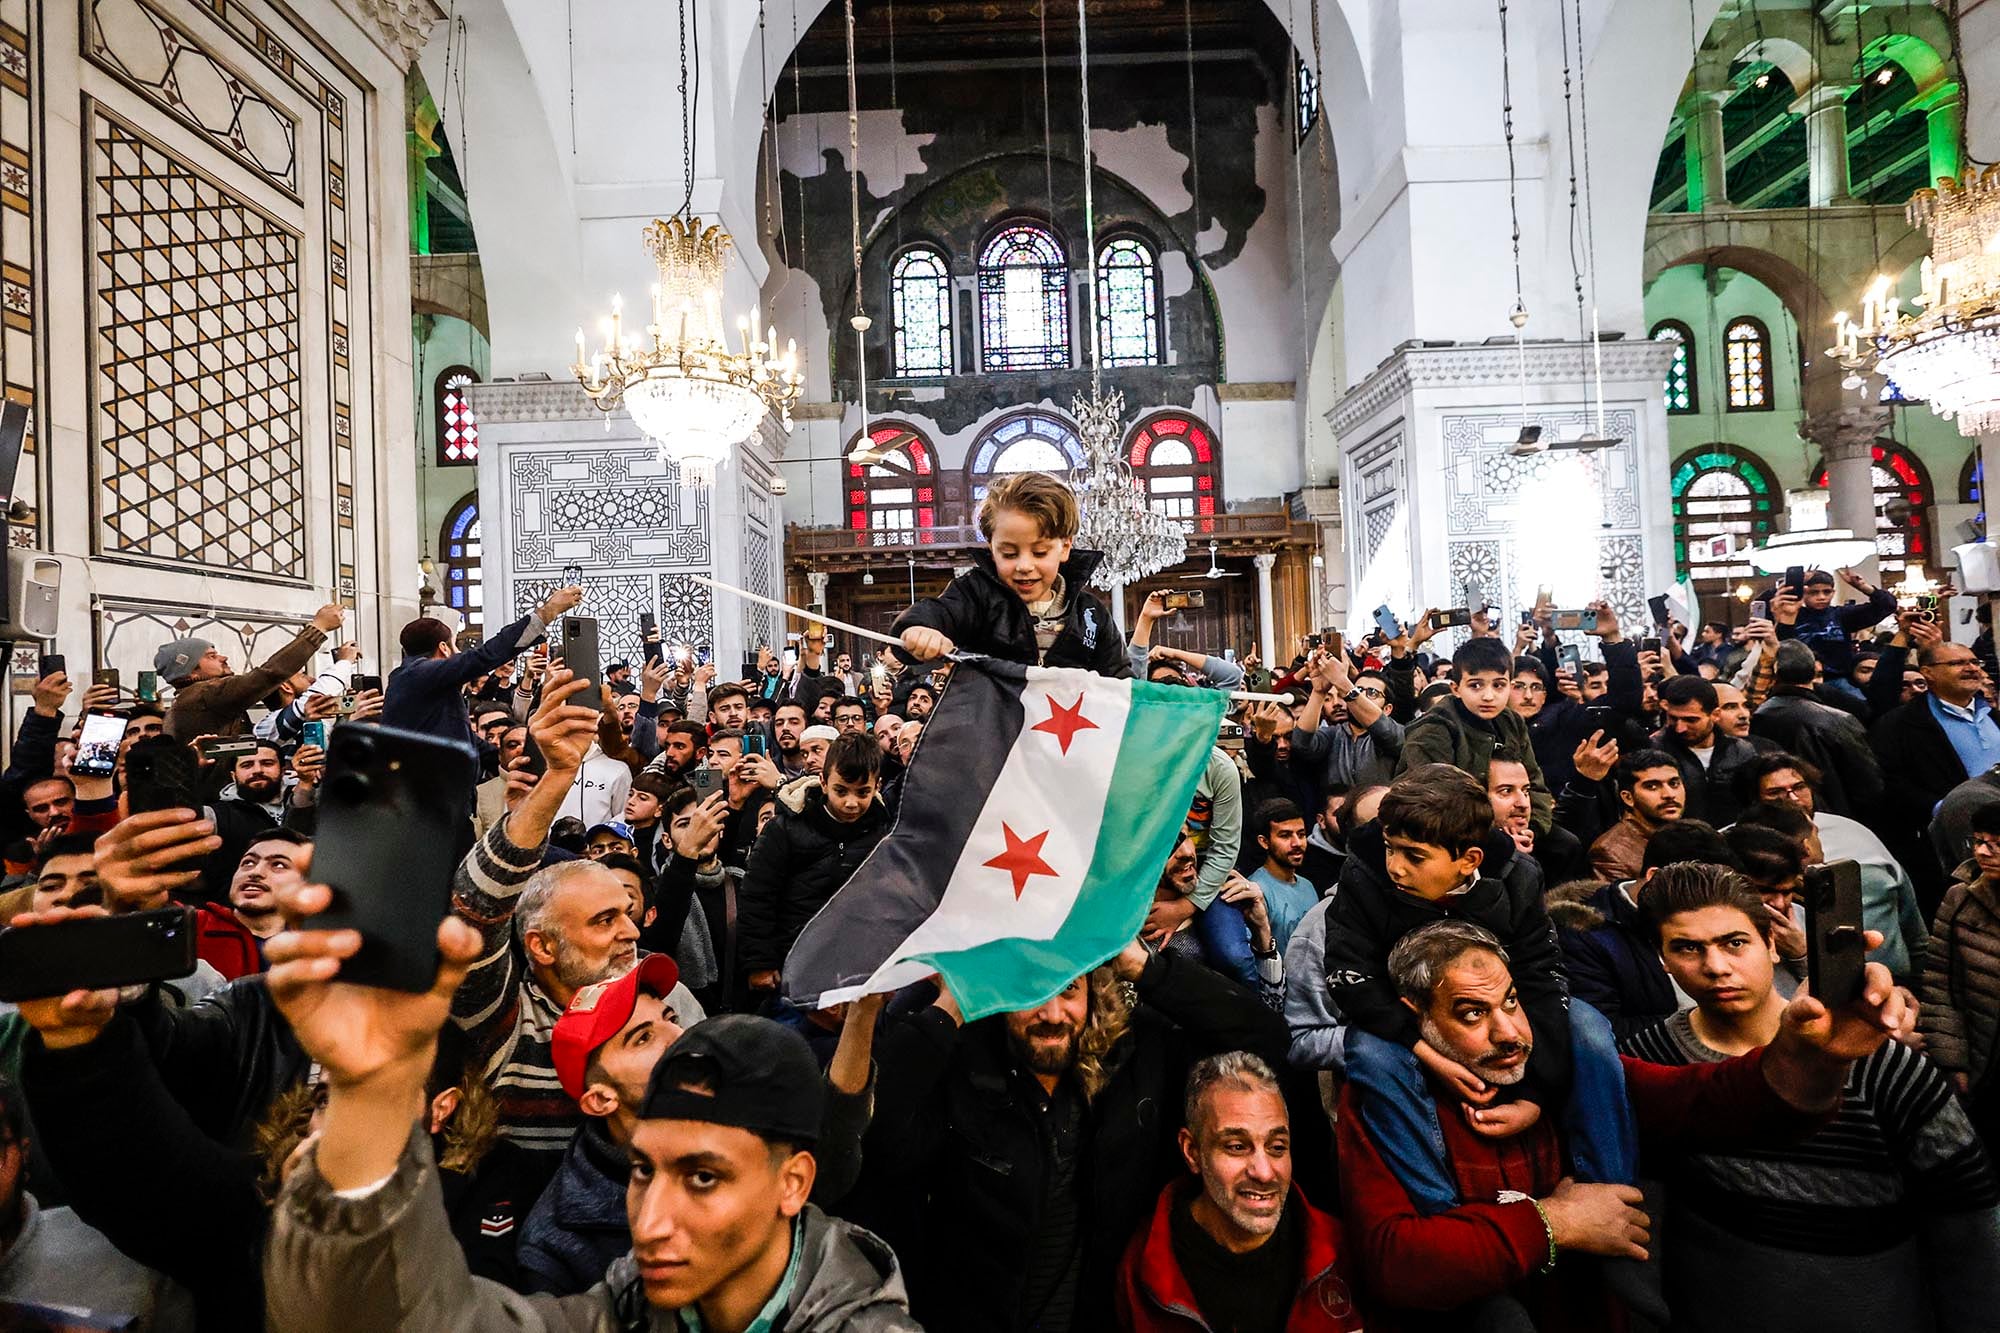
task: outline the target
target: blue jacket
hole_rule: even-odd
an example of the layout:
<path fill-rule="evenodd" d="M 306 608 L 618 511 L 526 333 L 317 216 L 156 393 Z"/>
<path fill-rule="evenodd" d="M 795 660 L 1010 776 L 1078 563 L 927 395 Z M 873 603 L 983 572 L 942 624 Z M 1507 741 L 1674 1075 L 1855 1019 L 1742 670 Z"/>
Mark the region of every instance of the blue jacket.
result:
<path fill-rule="evenodd" d="M 488 673 L 540 638 L 545 628 L 533 612 L 494 633 L 473 649 L 444 658 L 407 657 L 386 682 L 381 724 L 471 745 L 473 736 L 465 704 L 464 687 L 475 678 Z"/>
<path fill-rule="evenodd" d="M 516 1253 L 522 1292 L 564 1295 L 585 1292 L 602 1280 L 611 1263 L 631 1250 L 632 1242 L 626 1208 L 627 1163 L 624 1152 L 610 1140 L 601 1119 L 587 1118 L 573 1139 L 554 1177 L 534 1204 L 522 1228 Z"/>
<path fill-rule="evenodd" d="M 1776 625 L 1777 636 L 1780 640 L 1795 638 L 1807 644 L 1819 659 L 1829 680 L 1846 676 L 1852 669 L 1854 658 L 1850 635 L 1878 623 L 1896 612 L 1895 594 L 1879 587 L 1866 598 L 1843 604 L 1837 602 L 1821 609 L 1800 608 L 1795 625 Z"/>

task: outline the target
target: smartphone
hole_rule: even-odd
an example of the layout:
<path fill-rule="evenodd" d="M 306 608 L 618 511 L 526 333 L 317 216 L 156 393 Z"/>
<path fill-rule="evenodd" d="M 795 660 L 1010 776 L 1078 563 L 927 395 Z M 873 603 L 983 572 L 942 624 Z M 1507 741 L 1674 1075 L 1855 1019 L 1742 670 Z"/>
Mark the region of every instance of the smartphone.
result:
<path fill-rule="evenodd" d="M 373 691 L 379 693 L 383 690 L 383 681 L 381 676 L 358 674 L 352 678 L 353 693 L 357 694 L 366 691 Z"/>
<path fill-rule="evenodd" d="M 580 564 L 572 563 L 564 566 L 562 571 L 563 587 L 581 587 L 584 580 L 583 568 Z"/>
<path fill-rule="evenodd" d="M 524 739 L 523 755 L 526 760 L 525 772 L 538 778 L 547 773 L 547 760 L 530 730 Z"/>
<path fill-rule="evenodd" d="M 768 741 L 762 730 L 755 727 L 747 727 L 743 730 L 742 739 L 743 753 L 745 757 L 767 755 L 769 750 Z"/>
<path fill-rule="evenodd" d="M 452 883 L 478 771 L 478 756 L 469 744 L 367 723 L 345 725 L 333 733 L 319 799 L 312 877 L 332 889 L 332 903 L 314 922 L 315 929 L 353 928 L 362 934 L 361 948 L 341 966 L 341 980 L 410 992 L 428 991 L 434 983 L 438 962 L 435 935 L 450 906 Z"/>
<path fill-rule="evenodd" d="M 1233 663 L 1237 661 L 1236 650 L 1232 647 L 1224 647 L 1222 656 L 1225 660 Z"/>
<path fill-rule="evenodd" d="M 782 657 L 783 666 L 788 671 L 796 668 L 799 660 L 799 650 L 789 646 L 783 650 Z"/>
<path fill-rule="evenodd" d="M 128 724 L 128 719 L 115 713 L 93 712 L 85 716 L 76 754 L 72 762 L 73 773 L 98 778 L 109 778 L 116 772 L 118 751 Z"/>
<path fill-rule="evenodd" d="M 1659 654 L 1662 650 L 1662 640 L 1657 637 L 1645 637 L 1640 640 L 1640 652 Z"/>
<path fill-rule="evenodd" d="M 156 702 L 158 693 L 157 684 L 157 673 L 153 671 L 143 671 L 138 674 L 136 689 L 138 700 L 145 702 Z"/>
<path fill-rule="evenodd" d="M 61 995 L 76 989 L 111 989 L 189 976 L 196 968 L 196 935 L 193 910 L 178 906 L 110 917 L 88 917 L 29 927 L 0 929 L 0 999 L 12 1002 Z"/>
<path fill-rule="evenodd" d="M 1805 892 L 1808 985 L 1813 996 L 1832 1009 L 1848 1004 L 1862 995 L 1867 950 L 1863 934 L 1860 865 L 1850 858 L 1810 867 L 1805 874 Z"/>
<path fill-rule="evenodd" d="M 121 676 L 118 668 L 100 668 L 93 673 L 93 685 L 109 685 L 114 691 L 122 688 Z"/>
<path fill-rule="evenodd" d="M 1559 631 L 1579 631 L 1582 627 L 1585 613 L 1580 610 L 1558 610 L 1553 613 L 1553 627 Z"/>
<path fill-rule="evenodd" d="M 742 664 L 742 671 L 740 679 L 754 681 L 759 679 L 762 674 L 758 660 L 754 657 L 745 657 Z"/>
<path fill-rule="evenodd" d="M 66 657 L 62 654 L 42 654 L 39 660 L 38 678 L 45 679 L 53 675 L 61 673 L 66 674 Z"/>
<path fill-rule="evenodd" d="M 1520 625 L 1524 627 L 1530 626 L 1534 624 L 1534 612 L 1531 608 L 1520 612 L 1519 621 Z"/>
<path fill-rule="evenodd" d="M 1344 659 L 1345 653 L 1344 637 L 1338 629 L 1329 627 L 1321 629 L 1321 642 L 1330 655 L 1338 659 Z"/>
<path fill-rule="evenodd" d="M 254 753 L 260 743 L 253 737 L 209 737 L 200 742 L 200 753 L 206 760 L 231 763 L 240 756 Z"/>
<path fill-rule="evenodd" d="M 1378 630 L 1389 640 L 1398 637 L 1401 631 L 1396 617 L 1386 603 L 1377 607 L 1373 617 Z"/>
<path fill-rule="evenodd" d="M 304 721 L 301 734 L 301 746 L 312 746 L 324 751 L 327 745 L 328 730 L 327 723 L 322 719 Z"/>
<path fill-rule="evenodd" d="M 725 786 L 725 778 L 721 770 L 703 766 L 691 769 L 683 775 L 686 783 L 702 800 L 719 790 Z"/>
<path fill-rule="evenodd" d="M 1649 597 L 1648 604 L 1654 625 L 1665 628 L 1671 625 L 1671 616 L 1668 606 L 1668 597 L 1664 594 Z"/>
<path fill-rule="evenodd" d="M 1439 629 L 1445 629 L 1470 626 L 1472 619 L 1472 611 L 1469 607 L 1448 608 L 1439 612 L 1433 622 Z"/>
<path fill-rule="evenodd" d="M 193 749 L 162 735 L 135 742 L 125 759 L 125 805 L 128 815 L 161 810 L 184 808 L 200 811 L 205 803 L 202 795 L 203 781 L 199 763 Z"/>
<path fill-rule="evenodd" d="M 562 657 L 564 666 L 577 678 L 588 680 L 593 688 L 579 692 L 568 702 L 602 711 L 601 691 L 602 675 L 599 650 L 598 621 L 592 616 L 565 616 L 562 621 Z"/>
<path fill-rule="evenodd" d="M 653 612 L 641 612 L 638 616 L 638 624 L 642 638 L 655 634 L 657 630 L 657 618 Z"/>
<path fill-rule="evenodd" d="M 1579 627 L 1581 631 L 1588 633 L 1595 633 L 1599 625 L 1599 612 L 1594 609 L 1587 609 L 1580 613 L 1580 620 Z"/>
<path fill-rule="evenodd" d="M 1558 652 L 1559 667 L 1570 672 L 1573 680 L 1580 677 L 1581 656 L 1580 649 L 1573 645 L 1563 645 Z"/>
<path fill-rule="evenodd" d="M 1788 566 L 1785 573 L 1785 586 L 1796 596 L 1802 597 L 1805 586 L 1805 566 Z"/>
<path fill-rule="evenodd" d="M 1164 595 L 1163 604 L 1166 610 L 1177 610 L 1189 608 L 1202 609 L 1205 605 L 1205 590 L 1198 589 L 1186 591 L 1170 591 Z"/>
<path fill-rule="evenodd" d="M 1769 619 L 1770 611 L 1768 601 L 1761 599 L 1750 602 L 1748 614 L 1751 619 Z"/>
<path fill-rule="evenodd" d="M 1224 721 L 1219 725 L 1219 739 L 1240 741 L 1245 733 L 1242 724 Z"/>

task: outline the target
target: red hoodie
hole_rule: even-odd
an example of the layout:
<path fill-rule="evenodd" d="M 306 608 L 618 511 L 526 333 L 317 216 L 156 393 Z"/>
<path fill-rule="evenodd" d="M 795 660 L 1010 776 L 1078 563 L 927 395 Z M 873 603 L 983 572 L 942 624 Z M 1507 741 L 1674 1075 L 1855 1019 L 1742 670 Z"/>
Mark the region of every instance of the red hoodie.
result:
<path fill-rule="evenodd" d="M 1209 1327 L 1197 1308 L 1195 1297 L 1173 1254 L 1170 1223 L 1174 1208 L 1200 1184 L 1191 1176 L 1168 1186 L 1161 1194 L 1150 1222 L 1133 1237 L 1119 1266 L 1118 1319 L 1124 1333 L 1181 1333 Z M 1364 1326 L 1355 1303 L 1342 1255 L 1340 1221 L 1310 1205 L 1300 1189 L 1294 1184 L 1285 1207 L 1300 1209 L 1305 1225 L 1303 1265 L 1297 1294 L 1285 1325 L 1286 1333 L 1360 1333 Z"/>
<path fill-rule="evenodd" d="M 197 953 L 199 959 L 210 964 L 226 981 L 266 971 L 266 966 L 260 948 L 260 941 L 238 919 L 226 904 L 206 902 L 196 905 Z"/>

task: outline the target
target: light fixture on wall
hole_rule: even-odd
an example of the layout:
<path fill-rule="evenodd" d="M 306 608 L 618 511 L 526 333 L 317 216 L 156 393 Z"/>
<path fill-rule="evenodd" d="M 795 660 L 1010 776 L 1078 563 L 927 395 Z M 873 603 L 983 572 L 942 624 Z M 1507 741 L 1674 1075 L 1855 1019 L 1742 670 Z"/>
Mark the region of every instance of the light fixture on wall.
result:
<path fill-rule="evenodd" d="M 1954 418 L 1962 436 L 1973 437 L 2000 428 L 2000 167 L 1967 168 L 1959 179 L 1941 178 L 1938 189 L 1920 189 L 1905 208 L 1910 222 L 1928 229 L 1933 251 L 1921 264 L 1921 313 L 1904 311 L 1901 299 L 1890 295 L 1891 278 L 1880 275 L 1865 293 L 1859 321 L 1842 311 L 1835 316 L 1836 340 L 1829 353 L 1851 372 L 1845 387 L 1862 389 L 1870 372 L 1888 378 L 1906 398 L 1926 400 L 1937 415 Z"/>
<path fill-rule="evenodd" d="M 658 278 L 643 339 L 625 335 L 621 299 L 614 295 L 601 350 L 591 355 L 581 328 L 576 335 L 577 362 L 571 369 L 595 407 L 608 415 L 623 405 L 641 431 L 657 444 L 661 457 L 678 465 L 684 480 L 694 485 L 712 485 L 717 467 L 770 415 L 790 428 L 790 409 L 804 386 L 794 342 L 781 343 L 775 326 L 763 328 L 758 310 L 738 320 L 737 347 L 729 345 L 723 320 L 723 281 L 734 241 L 722 227 L 705 224 L 692 210 L 695 122 L 688 89 L 689 33 L 686 0 L 681 1 L 682 74 L 680 86 L 686 192 L 678 214 L 645 227 L 644 242 L 654 260 Z M 692 55 L 698 66 L 700 58 L 697 16 Z"/>

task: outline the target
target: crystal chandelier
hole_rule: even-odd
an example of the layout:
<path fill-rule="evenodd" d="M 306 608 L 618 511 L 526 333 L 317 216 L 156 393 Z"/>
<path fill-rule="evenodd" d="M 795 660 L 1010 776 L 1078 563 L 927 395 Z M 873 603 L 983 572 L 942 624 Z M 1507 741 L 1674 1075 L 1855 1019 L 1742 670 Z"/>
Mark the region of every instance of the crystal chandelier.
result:
<path fill-rule="evenodd" d="M 1085 465 L 1072 471 L 1070 483 L 1078 498 L 1081 518 L 1075 544 L 1104 555 L 1092 578 L 1093 585 L 1106 590 L 1131 583 L 1180 562 L 1186 554 L 1186 534 L 1178 522 L 1152 508 L 1143 489 L 1120 449 L 1123 401 L 1122 393 L 1093 390 L 1092 396 L 1073 399 L 1072 407 L 1085 457 Z"/>
<path fill-rule="evenodd" d="M 677 216 L 645 227 L 644 242 L 654 259 L 659 279 L 652 292 L 651 320 L 639 339 L 625 337 L 621 299 L 614 296 L 603 349 L 588 355 L 583 330 L 577 330 L 575 374 L 595 407 L 608 415 L 623 405 L 643 433 L 657 444 L 661 458 L 678 464 L 684 479 L 695 485 L 712 485 L 717 468 L 769 413 L 789 430 L 790 409 L 803 387 L 794 343 L 788 340 L 780 354 L 777 328 L 763 329 L 757 312 L 738 320 L 739 346 L 733 350 L 725 339 L 721 313 L 722 279 L 733 243 L 727 232 L 690 216 Z"/>
<path fill-rule="evenodd" d="M 1861 388 L 1869 371 L 1884 376 L 1906 397 L 1925 400 L 1938 415 L 1955 419 L 1961 435 L 1974 436 L 2000 427 L 2000 168 L 1988 167 L 1982 172 L 1969 167 L 1959 179 L 1939 178 L 1939 188 L 1919 190 L 1905 209 L 1909 221 L 1930 231 L 1933 252 L 1921 264 L 1921 313 L 1903 311 L 1901 299 L 1890 295 L 1890 278 L 1880 276 L 1865 294 L 1861 318 L 1857 322 L 1844 311 L 1835 315 L 1836 344 L 1828 351 L 1852 372 L 1846 387 Z"/>

